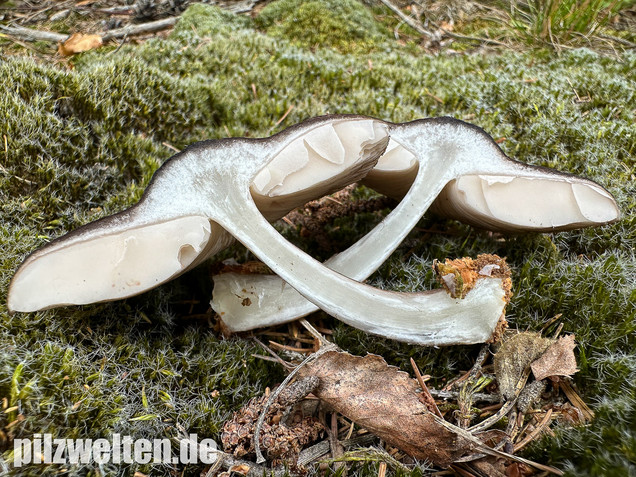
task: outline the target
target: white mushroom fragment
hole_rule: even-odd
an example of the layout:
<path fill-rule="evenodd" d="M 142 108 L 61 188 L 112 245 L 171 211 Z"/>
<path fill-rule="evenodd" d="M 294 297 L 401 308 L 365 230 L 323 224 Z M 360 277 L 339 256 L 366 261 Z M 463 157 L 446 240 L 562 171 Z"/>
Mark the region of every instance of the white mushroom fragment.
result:
<path fill-rule="evenodd" d="M 500 231 L 543 230 L 560 230 L 611 222 L 618 219 L 619 213 L 615 201 L 607 191 L 594 182 L 548 169 L 525 165 L 508 158 L 485 132 L 479 128 L 453 119 L 440 118 L 390 126 L 391 140 L 384 155 L 379 159 L 377 165 L 364 179 L 364 183 L 387 195 L 404 199 L 382 223 L 353 246 L 328 260 L 325 265 L 357 281 L 365 280 L 397 247 L 435 199 L 435 205 L 443 201 L 456 217 L 466 222 Z M 229 273 L 216 276 L 211 305 L 231 331 L 241 331 L 288 322 L 318 310 L 278 276 L 258 275 L 241 275 Z M 508 186 L 498 195 L 487 190 L 480 196 L 498 201 L 499 207 L 492 207 L 480 216 L 467 208 L 476 197 L 454 192 L 451 185 L 472 177 L 493 178 L 509 177 Z M 416 324 L 411 334 L 404 334 L 403 340 L 426 345 L 452 344 L 452 338 L 436 336 L 431 341 Z M 368 320 L 349 324 L 368 331 L 381 326 Z M 533 184 L 535 189 L 515 188 L 518 184 Z"/>
<path fill-rule="evenodd" d="M 618 220 L 619 214 L 614 198 L 604 189 L 595 183 L 571 176 L 555 174 L 545 178 L 516 177 L 505 175 L 465 175 L 449 183 L 432 206 L 433 211 L 478 227 L 508 232 L 531 231 L 549 232 L 604 224 Z"/>

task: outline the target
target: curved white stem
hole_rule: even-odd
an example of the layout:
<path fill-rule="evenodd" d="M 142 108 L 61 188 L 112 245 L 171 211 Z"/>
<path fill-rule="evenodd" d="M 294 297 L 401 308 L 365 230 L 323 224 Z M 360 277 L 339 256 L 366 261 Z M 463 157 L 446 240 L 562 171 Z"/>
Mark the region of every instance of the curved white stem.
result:
<path fill-rule="evenodd" d="M 464 299 L 453 299 L 443 289 L 422 293 L 401 293 L 381 290 L 350 279 L 326 267 L 285 240 L 280 235 L 263 217 L 252 201 L 245 203 L 241 197 L 226 202 L 227 207 L 224 214 L 215 219 L 223 226 L 232 230 L 232 234 L 273 270 L 307 299 L 331 315 L 353 326 L 368 332 L 411 343 L 431 345 L 468 344 L 487 341 L 492 335 L 506 304 L 502 280 L 497 278 L 482 279 Z M 428 193 L 417 188 L 424 196 Z"/>
<path fill-rule="evenodd" d="M 288 322 L 316 311 L 320 308 L 308 301 L 279 276 L 224 274 L 214 277 L 215 284 L 211 306 L 222 318 L 225 324 L 233 331 L 241 331 Z M 323 265 L 356 281 L 362 281 L 375 271 L 399 245 L 417 223 L 445 185 L 444 177 L 446 173 L 440 168 L 430 168 L 426 163 L 422 163 L 411 188 L 404 198 L 388 216 L 370 232 L 346 250 L 330 258 Z M 244 304 L 251 303 L 250 307 Z"/>

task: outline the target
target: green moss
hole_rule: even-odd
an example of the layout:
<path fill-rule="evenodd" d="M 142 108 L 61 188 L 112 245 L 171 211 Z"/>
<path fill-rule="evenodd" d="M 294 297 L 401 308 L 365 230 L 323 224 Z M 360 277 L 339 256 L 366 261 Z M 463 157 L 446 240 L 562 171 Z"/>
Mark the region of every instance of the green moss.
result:
<path fill-rule="evenodd" d="M 226 34 L 236 29 L 246 27 L 250 24 L 247 17 L 235 15 L 219 8 L 219 7 L 202 4 L 192 4 L 181 16 L 178 23 L 173 31 L 172 36 L 182 38 L 187 38 L 193 34 L 200 37 L 206 37 L 221 33 Z"/>
<path fill-rule="evenodd" d="M 299 45 L 311 48 L 333 48 L 342 52 L 364 52 L 376 46 L 382 40 L 383 34 L 379 24 L 375 21 L 370 11 L 356 0 L 313 0 L 309 1 L 293 0 L 279 0 L 266 6 L 257 18 L 257 23 L 271 35 L 285 38 Z"/>
<path fill-rule="evenodd" d="M 529 451 L 534 458 L 582 475 L 627 475 L 633 466 L 636 324 L 636 222 L 634 92 L 636 54 L 609 59 L 584 49 L 555 56 L 548 52 L 483 56 L 431 56 L 411 54 L 385 41 L 369 54 L 350 45 L 363 45 L 383 32 L 363 6 L 345 2 L 358 13 L 334 15 L 355 25 L 341 24 L 334 33 L 352 44 L 316 49 L 317 42 L 284 35 L 280 26 L 291 21 L 292 1 L 268 5 L 271 23 L 259 23 L 266 33 L 257 32 L 251 20 L 234 16 L 208 6 L 192 6 L 169 38 L 124 46 L 113 55 L 99 49 L 80 56 L 69 71 L 22 59 L 0 60 L 0 137 L 0 395 L 17 404 L 26 420 L 10 428 L 17 438 L 47 431 L 61 437 L 103 437 L 115 432 L 137 436 L 171 436 L 177 423 L 203 437 L 217 437 L 223 418 L 265 387 L 281 379 L 281 369 L 253 358 L 256 348 L 245 340 L 219 340 L 206 324 L 185 317 L 206 311 L 212 286 L 205 266 L 142 296 L 114 303 L 7 316 L 6 297 L 9 280 L 24 256 L 51 238 L 102 215 L 123 209 L 137 200 L 157 166 L 173 152 L 164 143 L 180 148 L 196 140 L 234 135 L 263 136 L 310 116 L 328 113 L 362 113 L 398 122 L 444 114 L 466 119 L 486 129 L 513 158 L 583 175 L 600 182 L 616 196 L 624 218 L 611 226 L 552 235 L 496 236 L 450 221 L 428 216 L 370 281 L 380 287 L 411 291 L 435 287 L 430 266 L 432 260 L 488 252 L 507 256 L 513 270 L 514 292 L 509 318 L 519 327 L 537 330 L 556 313 L 563 313 L 564 330 L 576 333 L 581 371 L 575 376 L 578 387 L 599 416 L 588 428 L 565 430 Z M 333 321 L 335 340 L 353 353 L 377 352 L 406 371 L 412 356 L 438 386 L 472 363 L 478 347 L 422 349 L 367 335 Z M 383 214 L 367 213 L 339 219 L 325 228 L 328 235 L 345 247 L 375 224 Z M 320 254 L 313 243 L 282 224 L 279 228 L 299 245 Z M 61 469 L 30 466 L 22 475 L 53 474 Z M 148 465 L 134 468 L 154 475 L 169 474 L 165 467 Z M 247 259 L 249 254 L 238 246 L 220 256 Z M 79 475 L 97 472 L 91 465 L 70 470 Z M 17 416 L 0 414 L 0 428 Z M 361 475 L 375 474 L 374 466 L 360 467 Z M 112 469 L 113 473 L 131 474 L 133 468 Z M 192 476 L 202 469 L 190 467 L 184 470 Z"/>

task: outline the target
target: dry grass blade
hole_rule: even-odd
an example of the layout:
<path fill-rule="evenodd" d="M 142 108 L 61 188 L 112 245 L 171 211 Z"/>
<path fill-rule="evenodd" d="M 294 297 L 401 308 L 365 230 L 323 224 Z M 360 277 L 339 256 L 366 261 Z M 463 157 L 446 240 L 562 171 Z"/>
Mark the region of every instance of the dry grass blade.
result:
<path fill-rule="evenodd" d="M 581 398 L 571 385 L 567 380 L 562 380 L 564 381 L 560 381 L 560 387 L 564 392 L 572 404 L 581 411 L 586 421 L 591 421 L 595 417 L 594 413 Z"/>
<path fill-rule="evenodd" d="M 410 362 L 416 376 L 418 382 L 422 390 L 423 398 L 429 410 L 441 418 L 443 417 L 432 396 L 422 376 L 418 367 L 413 358 L 411 358 Z"/>
<path fill-rule="evenodd" d="M 552 409 L 548 409 L 548 410 L 543 418 L 534 430 L 531 432 L 522 440 L 514 446 L 514 453 L 516 453 L 522 449 L 528 444 L 534 440 L 547 427 L 548 427 L 551 421 L 551 417 L 553 412 Z"/>

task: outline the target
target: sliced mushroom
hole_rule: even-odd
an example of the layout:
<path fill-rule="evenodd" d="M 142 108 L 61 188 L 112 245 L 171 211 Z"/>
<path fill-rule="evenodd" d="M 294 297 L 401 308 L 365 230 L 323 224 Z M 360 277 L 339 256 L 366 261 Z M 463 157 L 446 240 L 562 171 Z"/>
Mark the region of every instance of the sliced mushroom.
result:
<path fill-rule="evenodd" d="M 151 280 L 138 280 L 137 275 L 145 273 L 146 260 L 127 267 L 127 248 L 120 243 L 153 247 L 152 234 L 127 231 L 167 226 L 190 216 L 195 230 L 187 242 L 180 238 L 167 248 L 178 257 L 152 257 L 165 264 L 154 278 L 158 284 L 171 278 L 227 244 L 227 234 L 217 233 L 220 226 L 239 240 L 282 278 L 313 303 L 337 318 L 371 332 L 410 342 L 445 344 L 478 342 L 490 339 L 506 305 L 506 294 L 501 278 L 482 279 L 463 300 L 453 299 L 443 292 L 413 294 L 382 291 L 348 278 L 324 266 L 284 240 L 261 213 L 256 205 L 272 204 L 279 214 L 311 197 L 335 190 L 366 175 L 386 147 L 388 128 L 395 140 L 418 159 L 418 175 L 405 198 L 374 234 L 369 234 L 357 251 L 367 246 L 375 260 L 398 243 L 395 238 L 408 232 L 447 183 L 463 175 L 513 175 L 522 170 L 528 177 L 541 177 L 544 173 L 508 159 L 487 134 L 480 129 L 452 119 L 425 120 L 393 125 L 368 118 L 339 116 L 322 118 L 300 124 L 268 139 L 231 139 L 201 143 L 187 149 L 165 164 L 155 176 L 140 203 L 119 214 L 88 225 L 47 245 L 27 258 L 14 277 L 9 292 L 9 309 L 17 311 L 35 310 L 83 300 L 103 301 L 136 294 L 150 287 Z M 106 287 L 92 275 L 111 272 L 113 265 L 120 265 L 121 280 Z M 332 128 L 345 148 L 344 157 L 336 146 L 321 145 L 321 138 L 333 138 Z M 27 297 L 28 293 L 50 286 L 56 289 L 44 299 Z M 47 263 L 64 267 L 51 282 L 46 274 Z M 334 167 L 328 175 L 321 175 L 313 166 L 317 161 Z M 128 295 L 113 292 L 121 282 L 129 286 Z M 93 265 L 88 271 L 82 260 L 94 253 Z M 95 288 L 91 294 L 75 290 L 79 287 Z M 361 258 L 345 258 L 344 263 L 359 263 Z M 104 248 L 109 250 L 104 256 L 111 259 L 103 261 L 99 252 Z M 203 219 L 211 221 L 208 238 Z M 92 248 L 91 254 L 86 252 L 87 241 Z M 348 150 L 353 151 L 352 160 L 347 159 Z M 307 151 L 306 157 L 298 144 Z"/>
<path fill-rule="evenodd" d="M 618 220 L 619 214 L 615 200 L 606 190 L 593 182 L 570 176 L 559 174 L 553 174 L 549 177 L 542 178 L 502 175 L 475 175 L 462 176 L 447 185 L 432 206 L 432 210 L 448 217 L 457 219 L 474 226 L 494 230 L 509 232 L 531 231 L 540 232 L 550 232 L 605 224 Z"/>
<path fill-rule="evenodd" d="M 213 220 L 216 215 L 209 210 L 223 209 L 227 201 L 256 200 L 267 217 L 275 219 L 311 199 L 328 194 L 361 178 L 373 167 L 388 142 L 386 127 L 382 122 L 359 116 L 331 116 L 305 121 L 267 139 L 230 139 L 198 143 L 167 161 L 155 175 L 139 203 L 124 211 L 86 225 L 49 243 L 26 258 L 11 281 L 7 305 L 11 311 L 33 311 L 64 305 L 102 302 L 137 295 L 177 276 L 229 245 L 234 237 Z M 229 211 L 224 221 L 232 221 Z"/>
<path fill-rule="evenodd" d="M 479 128 L 456 120 L 441 118 L 390 126 L 391 139 L 385 153 L 364 180 L 366 184 L 387 195 L 404 199 L 382 223 L 353 246 L 328 260 L 325 265 L 358 281 L 366 279 L 395 249 L 431 204 L 445 204 L 448 209 L 436 208 L 470 224 L 501 231 L 544 230 L 560 230 L 617 221 L 619 214 L 616 203 L 607 191 L 594 182 L 548 169 L 526 165 L 509 159 L 485 132 Z M 288 322 L 318 310 L 278 276 L 258 275 L 241 275 L 229 273 L 214 277 L 215 285 L 211 305 L 231 331 L 241 331 Z M 431 339 L 424 334 L 415 332 L 401 338 L 406 341 L 414 341 L 420 336 L 418 343 L 425 345 L 451 344 L 455 338 L 449 335 L 443 339 L 438 335 Z M 490 185 L 467 192 L 455 190 L 455 185 L 470 182 L 476 177 Z M 367 319 L 348 323 L 368 331 L 380 325 Z M 488 200 L 497 205 L 479 209 L 476 205 Z M 505 186 L 498 189 L 496 184 L 504 182 Z"/>

